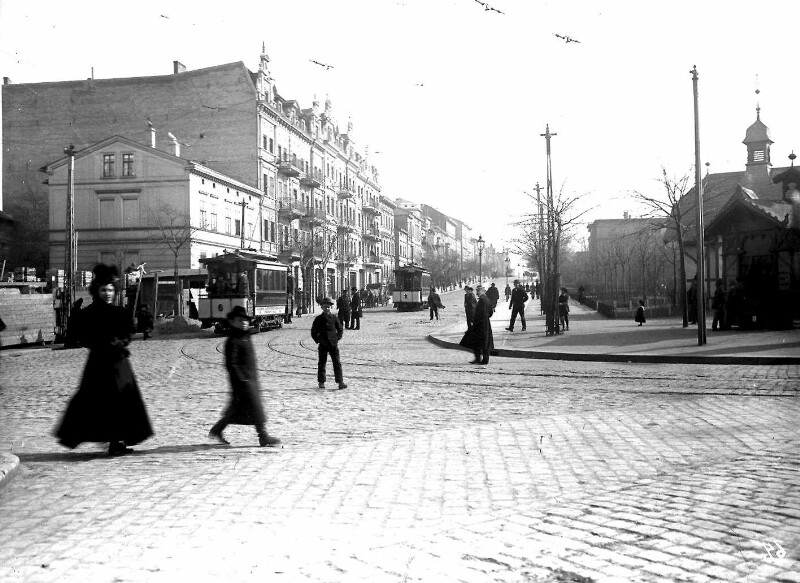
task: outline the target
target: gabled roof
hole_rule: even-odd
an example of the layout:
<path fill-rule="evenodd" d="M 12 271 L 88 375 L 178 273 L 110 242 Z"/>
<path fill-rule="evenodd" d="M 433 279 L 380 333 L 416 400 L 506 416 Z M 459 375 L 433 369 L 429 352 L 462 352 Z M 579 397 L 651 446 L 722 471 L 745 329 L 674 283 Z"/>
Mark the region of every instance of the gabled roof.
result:
<path fill-rule="evenodd" d="M 737 208 L 741 208 L 773 224 L 777 227 L 788 227 L 787 216 L 791 214 L 791 204 L 782 201 L 766 200 L 760 200 L 752 190 L 739 186 L 723 207 L 716 214 L 713 220 L 707 223 L 705 229 L 706 233 L 713 233 L 724 221 L 727 216 Z"/>
<path fill-rule="evenodd" d="M 82 158 L 93 153 L 106 148 L 111 144 L 118 142 L 123 143 L 132 148 L 143 150 L 166 159 L 172 161 L 185 165 L 190 162 L 188 160 L 174 155 L 168 152 L 139 143 L 123 136 L 114 135 L 94 143 L 80 150 L 76 151 L 75 156 L 76 159 Z M 57 168 L 67 163 L 70 156 L 64 156 L 48 164 L 39 169 L 43 172 L 51 173 Z"/>

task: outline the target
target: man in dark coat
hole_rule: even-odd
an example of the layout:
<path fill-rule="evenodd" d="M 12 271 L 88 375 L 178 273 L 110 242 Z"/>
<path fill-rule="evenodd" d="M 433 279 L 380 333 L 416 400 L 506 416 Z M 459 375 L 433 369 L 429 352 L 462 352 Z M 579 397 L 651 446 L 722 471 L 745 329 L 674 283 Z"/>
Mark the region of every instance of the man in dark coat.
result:
<path fill-rule="evenodd" d="M 427 300 L 429 308 L 430 316 L 430 320 L 433 321 L 435 315 L 436 320 L 439 321 L 439 316 L 438 309 L 443 306 L 439 294 L 435 292 L 435 287 L 431 287 Z"/>
<path fill-rule="evenodd" d="M 143 333 L 144 340 L 148 339 L 154 328 L 154 319 L 152 313 L 150 312 L 147 304 L 141 304 L 141 305 L 137 313 L 137 331 Z"/>
<path fill-rule="evenodd" d="M 505 329 L 509 331 L 513 331 L 517 315 L 519 315 L 522 326 L 522 331 L 526 331 L 525 308 L 525 302 L 527 302 L 529 298 L 528 294 L 526 293 L 519 280 L 514 280 L 514 288 L 510 298 L 509 307 L 512 311 L 509 327 Z"/>
<path fill-rule="evenodd" d="M 477 299 L 474 294 L 474 289 L 470 286 L 466 286 L 464 289 L 465 293 L 464 300 L 464 305 L 467 324 L 468 329 L 472 327 L 474 320 Z"/>
<path fill-rule="evenodd" d="M 332 300 L 324 296 L 320 302 L 322 313 L 317 316 L 312 323 L 311 334 L 312 339 L 318 344 L 318 385 L 320 389 L 325 389 L 327 357 L 330 353 L 335 379 L 340 390 L 348 387 L 343 380 L 342 370 L 339 356 L 338 341 L 343 337 L 343 328 L 341 322 L 331 312 Z M 354 296 L 358 296 L 357 292 Z"/>
<path fill-rule="evenodd" d="M 489 360 L 490 352 L 494 347 L 493 338 L 490 319 L 492 312 L 490 301 L 485 293 L 482 285 L 477 285 L 476 290 L 478 297 L 473 325 L 468 330 L 460 342 L 462 346 L 472 349 L 475 357 L 471 364 L 488 364 Z"/>
<path fill-rule="evenodd" d="M 496 288 L 495 283 L 492 283 L 489 288 L 485 293 L 490 304 L 492 312 L 495 310 L 500 297 L 499 290 Z"/>
<path fill-rule="evenodd" d="M 230 443 L 223 437 L 222 432 L 229 424 L 246 425 L 254 425 L 259 438 L 259 446 L 273 446 L 280 443 L 280 439 L 268 435 L 265 428 L 267 418 L 261 402 L 255 356 L 251 340 L 251 332 L 247 328 L 247 322 L 251 319 L 243 306 L 235 306 L 227 316 L 230 326 L 230 334 L 225 346 L 225 362 L 231 384 L 231 393 L 229 403 L 222 417 L 210 430 L 209 437 L 226 445 Z"/>
<path fill-rule="evenodd" d="M 153 431 L 128 358 L 130 353 L 127 348 L 134 327 L 129 311 L 122 307 L 114 305 L 118 272 L 114 266 L 99 264 L 94 269 L 94 277 L 90 286 L 93 303 L 81 311 L 79 343 L 90 350 L 78 392 L 72 398 L 55 434 L 61 444 L 73 450 L 82 442 L 109 442 L 109 455 L 121 455 L 133 451 L 127 446 L 138 444 L 152 435 Z"/>
<path fill-rule="evenodd" d="M 343 289 L 341 294 L 336 303 L 337 309 L 337 316 L 342 327 L 348 329 L 350 328 L 350 318 L 351 314 L 350 303 L 350 298 L 348 294 L 347 289 Z"/>
<path fill-rule="evenodd" d="M 352 296 L 350 306 L 350 329 L 355 330 L 360 330 L 360 320 L 362 316 L 362 303 L 360 295 L 356 287 L 352 287 Z"/>

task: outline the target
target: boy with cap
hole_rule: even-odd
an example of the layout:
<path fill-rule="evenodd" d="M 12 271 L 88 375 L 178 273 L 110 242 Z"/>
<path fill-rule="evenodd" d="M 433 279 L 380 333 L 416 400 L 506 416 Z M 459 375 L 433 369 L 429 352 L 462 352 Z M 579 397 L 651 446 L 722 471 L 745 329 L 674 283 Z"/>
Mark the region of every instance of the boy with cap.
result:
<path fill-rule="evenodd" d="M 325 297 L 320 300 L 322 311 L 313 321 L 311 331 L 311 337 L 318 345 L 318 381 L 320 389 L 325 389 L 327 356 L 330 354 L 333 366 L 335 379 L 340 390 L 348 387 L 343 380 L 342 370 L 339 356 L 338 341 L 343 337 L 343 328 L 341 322 L 331 313 L 332 299 Z"/>
<path fill-rule="evenodd" d="M 222 417 L 210 430 L 209 437 L 226 445 L 230 443 L 223 437 L 222 432 L 229 424 L 254 425 L 258 434 L 260 447 L 280 444 L 280 439 L 268 435 L 265 429 L 266 417 L 260 397 L 255 357 L 247 325 L 250 318 L 243 306 L 235 306 L 227 316 L 230 327 L 230 333 L 225 345 L 225 362 L 231 382 L 231 391 L 230 400 Z"/>

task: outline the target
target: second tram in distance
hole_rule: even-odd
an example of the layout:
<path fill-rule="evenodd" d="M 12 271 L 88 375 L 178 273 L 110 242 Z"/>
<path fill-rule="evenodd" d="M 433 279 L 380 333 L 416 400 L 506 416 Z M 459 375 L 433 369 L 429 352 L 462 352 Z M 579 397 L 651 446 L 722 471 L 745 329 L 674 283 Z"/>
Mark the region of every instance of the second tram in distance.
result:
<path fill-rule="evenodd" d="M 399 311 L 407 311 L 425 309 L 428 307 L 427 300 L 431 285 L 431 276 L 429 272 L 420 266 L 410 264 L 394 270 L 395 280 L 395 286 L 392 296 L 393 306 Z"/>

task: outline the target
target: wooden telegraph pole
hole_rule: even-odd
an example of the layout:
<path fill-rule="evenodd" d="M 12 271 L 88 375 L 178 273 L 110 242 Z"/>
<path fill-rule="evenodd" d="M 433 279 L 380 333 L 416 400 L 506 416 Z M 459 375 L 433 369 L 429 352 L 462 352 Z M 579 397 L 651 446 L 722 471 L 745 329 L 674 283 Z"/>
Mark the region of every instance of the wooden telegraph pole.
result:
<path fill-rule="evenodd" d="M 73 144 L 63 150 L 69 158 L 68 164 L 66 213 L 65 228 L 65 273 L 64 289 L 62 298 L 63 320 L 63 332 L 65 337 L 67 332 L 67 324 L 71 311 L 71 307 L 75 299 L 76 288 L 75 281 L 76 248 L 75 243 L 74 210 L 74 165 L 75 149 Z"/>
<path fill-rule="evenodd" d="M 558 134 L 551 133 L 547 124 L 545 133 L 540 135 L 546 139 L 547 179 L 546 187 L 547 207 L 547 240 L 546 267 L 547 281 L 543 288 L 546 293 L 546 309 L 547 335 L 554 335 L 558 333 L 558 325 L 557 304 L 559 279 L 560 274 L 555 271 L 557 267 L 556 256 L 559 250 L 555 248 L 556 243 L 555 232 L 555 214 L 553 195 L 551 158 L 551 137 Z"/>
<path fill-rule="evenodd" d="M 695 65 L 691 71 L 693 83 L 694 112 L 695 148 L 695 180 L 696 202 L 696 225 L 697 259 L 696 283 L 698 342 L 699 347 L 706 344 L 705 301 L 705 259 L 704 236 L 702 183 L 700 155 L 699 122 L 698 89 L 698 73 Z"/>

